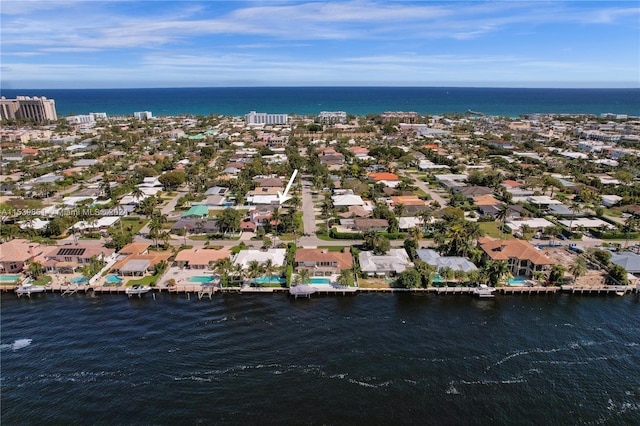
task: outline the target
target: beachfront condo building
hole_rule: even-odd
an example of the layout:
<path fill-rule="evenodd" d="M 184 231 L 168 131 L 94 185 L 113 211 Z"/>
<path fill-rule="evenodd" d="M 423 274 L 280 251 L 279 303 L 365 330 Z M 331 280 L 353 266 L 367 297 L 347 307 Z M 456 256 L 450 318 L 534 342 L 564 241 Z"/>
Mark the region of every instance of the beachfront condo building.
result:
<path fill-rule="evenodd" d="M 143 121 L 150 120 L 153 116 L 152 112 L 148 111 L 141 111 L 139 112 L 134 112 L 134 118 L 140 120 L 145 120 Z"/>
<path fill-rule="evenodd" d="M 347 113 L 343 111 L 323 111 L 318 114 L 317 119 L 320 123 L 326 124 L 343 123 L 347 123 Z"/>
<path fill-rule="evenodd" d="M 43 97 L 39 97 L 17 96 L 16 99 L 7 99 L 4 97 L 0 98 L 0 113 L 2 119 L 32 120 L 39 122 L 53 121 L 57 120 L 57 115 L 54 100 Z"/>
<path fill-rule="evenodd" d="M 251 113 L 245 115 L 245 121 L 246 125 L 258 125 L 265 124 L 269 125 L 276 124 L 287 124 L 289 115 L 284 114 L 258 113 L 254 111 L 249 112 Z"/>

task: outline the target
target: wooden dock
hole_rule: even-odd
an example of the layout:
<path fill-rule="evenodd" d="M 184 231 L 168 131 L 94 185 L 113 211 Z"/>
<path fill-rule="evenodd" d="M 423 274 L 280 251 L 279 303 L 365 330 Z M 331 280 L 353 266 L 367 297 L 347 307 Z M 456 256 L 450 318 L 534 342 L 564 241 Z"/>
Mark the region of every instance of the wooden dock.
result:
<path fill-rule="evenodd" d="M 563 285 L 561 291 L 566 292 L 573 294 L 588 295 L 624 295 L 633 292 L 635 286 L 613 285 L 608 285 L 592 287 L 585 286 L 581 286 Z"/>
<path fill-rule="evenodd" d="M 554 294 L 561 290 L 561 288 L 556 286 L 551 286 L 547 287 L 541 286 L 531 286 L 533 287 L 525 286 L 513 286 L 509 287 L 498 287 L 496 290 L 502 294 Z"/>

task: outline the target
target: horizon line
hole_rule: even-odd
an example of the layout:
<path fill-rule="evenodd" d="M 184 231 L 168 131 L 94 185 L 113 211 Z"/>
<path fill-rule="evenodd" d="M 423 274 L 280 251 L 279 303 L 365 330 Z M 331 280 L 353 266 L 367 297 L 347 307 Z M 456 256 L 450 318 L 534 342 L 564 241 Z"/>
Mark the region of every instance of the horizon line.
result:
<path fill-rule="evenodd" d="M 543 87 L 531 86 L 480 86 L 476 85 L 464 86 L 455 85 L 451 86 L 446 85 L 440 86 L 404 85 L 293 85 L 289 86 L 285 85 L 250 85 L 246 86 L 238 85 L 230 85 L 228 86 L 164 86 L 142 87 L 78 87 L 74 88 L 44 87 L 24 88 L 0 87 L 0 91 L 9 90 L 136 90 L 177 89 L 260 89 L 270 88 L 279 89 L 285 88 L 287 89 L 294 88 L 396 88 L 400 89 L 404 88 L 445 89 L 516 89 L 541 90 L 640 90 L 640 85 L 636 86 L 625 86 L 623 87 L 615 86 L 575 87 L 557 86 L 547 86 Z"/>

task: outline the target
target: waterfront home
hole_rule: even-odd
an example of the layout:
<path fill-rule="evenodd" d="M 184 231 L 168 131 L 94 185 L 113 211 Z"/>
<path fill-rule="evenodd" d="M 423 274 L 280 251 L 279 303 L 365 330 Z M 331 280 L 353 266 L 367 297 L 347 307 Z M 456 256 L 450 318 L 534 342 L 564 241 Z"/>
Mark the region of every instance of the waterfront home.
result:
<path fill-rule="evenodd" d="M 72 244 L 74 245 L 55 246 L 47 248 L 42 255 L 44 259 L 43 265 L 46 271 L 50 272 L 65 273 L 72 273 L 78 268 L 84 265 L 91 263 L 92 257 L 102 262 L 107 262 L 116 258 L 115 250 L 102 247 L 101 245 L 91 244 Z"/>
<path fill-rule="evenodd" d="M 621 266 L 628 272 L 634 274 L 640 274 L 640 255 L 630 252 L 621 252 L 617 253 L 612 253 L 611 259 L 611 263 Z"/>
<path fill-rule="evenodd" d="M 495 240 L 488 237 L 478 239 L 478 243 L 483 252 L 486 260 L 501 261 L 507 262 L 508 268 L 512 275 L 531 278 L 535 272 L 548 270 L 554 262 L 528 242 L 519 239 L 505 240 Z"/>
<path fill-rule="evenodd" d="M 112 267 L 111 271 L 122 276 L 143 276 L 148 272 L 154 272 L 157 264 L 163 261 L 167 261 L 172 256 L 172 252 L 158 252 L 150 251 L 145 254 L 131 254 L 119 259 Z"/>
<path fill-rule="evenodd" d="M 176 266 L 183 268 L 196 269 L 206 269 L 211 267 L 218 260 L 230 257 L 230 250 L 227 248 L 223 248 L 219 250 L 198 248 L 192 248 L 183 250 L 176 254 L 174 261 Z"/>
<path fill-rule="evenodd" d="M 277 267 L 281 267 L 284 265 L 286 253 L 286 249 L 274 248 L 264 251 L 252 249 L 239 251 L 233 258 L 233 265 L 240 265 L 243 269 L 247 269 L 252 261 L 256 261 L 260 264 L 264 264 L 269 260 L 271 260 L 273 266 Z"/>
<path fill-rule="evenodd" d="M 339 274 L 341 270 L 347 269 L 351 269 L 353 262 L 352 255 L 349 248 L 345 248 L 342 252 L 333 252 L 326 249 L 310 248 L 301 248 L 296 251 L 295 260 L 295 271 L 298 272 L 303 269 L 307 270 L 311 276 L 329 276 Z"/>
<path fill-rule="evenodd" d="M 42 253 L 43 247 L 36 243 L 33 243 L 23 239 L 16 239 L 0 244 L 0 273 L 14 273 L 21 272 L 25 267 L 27 263 Z"/>
<path fill-rule="evenodd" d="M 369 276 L 388 276 L 398 274 L 413 266 L 413 263 L 411 262 L 405 249 L 401 248 L 393 248 L 383 255 L 376 255 L 371 251 L 362 251 L 359 255 L 360 270 Z"/>
<path fill-rule="evenodd" d="M 432 249 L 420 249 L 416 251 L 419 258 L 426 263 L 435 267 L 438 271 L 447 267 L 455 271 L 469 272 L 478 269 L 475 264 L 465 257 L 455 256 L 442 256 L 436 251 Z"/>

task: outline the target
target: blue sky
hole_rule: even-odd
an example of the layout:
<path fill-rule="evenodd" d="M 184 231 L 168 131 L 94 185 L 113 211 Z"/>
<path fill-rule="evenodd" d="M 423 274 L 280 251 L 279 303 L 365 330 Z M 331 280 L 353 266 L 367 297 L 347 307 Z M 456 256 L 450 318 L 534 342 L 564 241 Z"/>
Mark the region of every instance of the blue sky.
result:
<path fill-rule="evenodd" d="M 325 86 L 329 85 L 541 87 L 640 87 L 640 6 L 639 2 L 589 1 L 499 1 L 495 2 L 463 1 L 216 1 L 2 1 L 1 6 L 0 76 L 3 88 L 81 88 L 258 86 Z"/>

